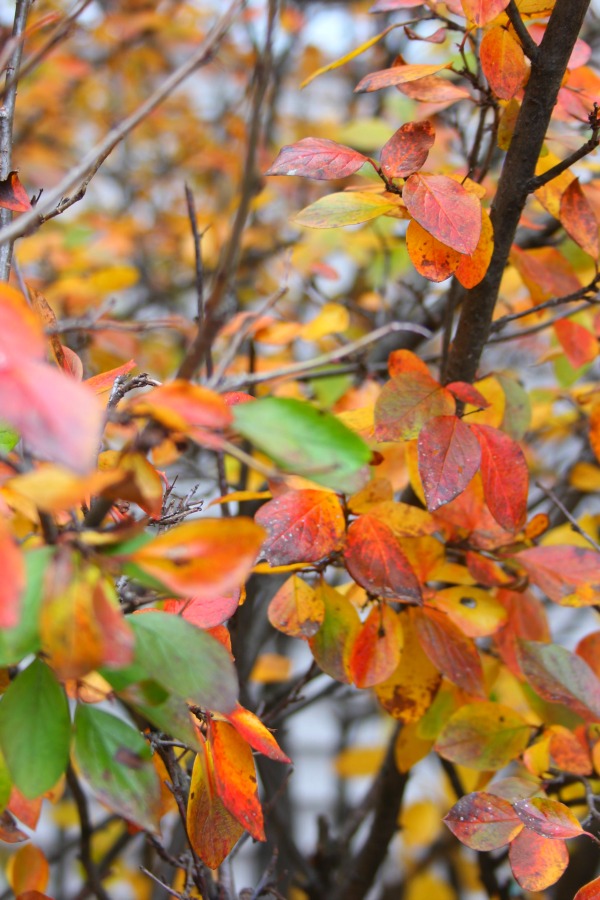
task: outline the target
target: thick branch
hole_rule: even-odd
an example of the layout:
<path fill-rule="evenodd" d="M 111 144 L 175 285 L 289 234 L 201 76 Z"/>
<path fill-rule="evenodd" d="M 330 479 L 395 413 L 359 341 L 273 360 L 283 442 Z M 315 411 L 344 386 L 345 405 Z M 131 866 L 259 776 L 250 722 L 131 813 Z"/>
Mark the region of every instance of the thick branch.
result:
<path fill-rule="evenodd" d="M 526 55 L 532 62 L 537 61 L 539 54 L 539 48 L 527 30 L 515 1 L 511 0 L 506 11 L 512 25 Z"/>
<path fill-rule="evenodd" d="M 504 164 L 491 214 L 494 231 L 494 251 L 488 271 L 480 284 L 468 292 L 464 302 L 449 359 L 446 381 L 462 380 L 470 382 L 474 379 L 488 336 L 503 274 L 521 215 L 531 189 L 531 183 L 570 55 L 582 25 L 590 0 L 557 0 L 536 59 L 532 64 L 531 73 L 512 140 Z"/>

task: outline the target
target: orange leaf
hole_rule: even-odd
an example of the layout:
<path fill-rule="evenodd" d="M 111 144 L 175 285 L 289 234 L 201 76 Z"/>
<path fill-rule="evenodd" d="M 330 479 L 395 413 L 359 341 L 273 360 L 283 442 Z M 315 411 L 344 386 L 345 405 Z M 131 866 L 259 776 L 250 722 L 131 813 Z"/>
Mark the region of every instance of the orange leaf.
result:
<path fill-rule="evenodd" d="M 418 273 L 429 280 L 436 283 L 441 282 L 452 276 L 459 266 L 461 259 L 461 254 L 440 241 L 419 224 L 416 219 L 412 219 L 409 223 L 406 235 L 406 245 L 409 256 Z"/>
<path fill-rule="evenodd" d="M 33 844 L 30 843 L 20 848 L 9 860 L 7 870 L 7 876 L 13 890 L 16 895 L 31 891 L 43 892 L 47 885 L 49 878 L 49 864 L 43 852 Z"/>
<path fill-rule="evenodd" d="M 222 431 L 232 423 L 233 417 L 229 408 L 221 396 L 206 388 L 179 379 L 153 389 L 143 396 L 132 399 L 128 405 L 128 410 L 134 415 L 151 417 L 170 430 L 188 435 L 195 441 L 211 446 L 218 446 L 218 436 L 211 433 L 215 431 Z"/>
<path fill-rule="evenodd" d="M 187 812 L 187 830 L 192 848 L 209 868 L 215 869 L 222 863 L 245 831 L 235 816 L 230 813 L 220 798 L 215 781 L 214 767 L 211 747 L 207 742 L 203 742 L 203 749 L 196 757 L 192 772 Z"/>
<path fill-rule="evenodd" d="M 485 33 L 481 42 L 480 51 L 480 60 L 483 71 L 493 91 L 499 99 L 510 100 L 521 89 L 527 78 L 529 72 L 522 46 L 505 27 L 495 26 Z"/>
<path fill-rule="evenodd" d="M 585 885 L 579 889 L 573 899 L 574 900 L 600 900 L 600 876 Z"/>
<path fill-rule="evenodd" d="M 434 74 L 448 67 L 452 64 L 444 63 L 429 65 L 416 64 L 410 65 L 400 65 L 370 73 L 362 79 L 355 89 L 355 93 L 370 92 L 387 87 L 414 81 Z"/>
<path fill-rule="evenodd" d="M 262 549 L 262 553 L 271 566 L 275 566 L 298 562 L 315 562 L 340 549 L 345 529 L 345 520 L 339 498 L 331 492 L 316 490 L 287 491 L 263 505 L 255 516 L 255 521 L 267 530 L 267 537 Z"/>
<path fill-rule="evenodd" d="M 387 680 L 375 686 L 375 693 L 382 707 L 394 718 L 408 724 L 420 721 L 436 696 L 441 680 L 441 675 L 425 653 L 418 638 L 414 622 L 414 615 L 410 614 L 402 619 L 404 638 L 404 645 L 398 667 Z"/>
<path fill-rule="evenodd" d="M 240 586 L 252 568 L 264 537 L 264 530 L 248 518 L 239 517 L 228 519 L 202 519 L 181 524 L 158 536 L 128 556 L 133 563 L 174 592 L 183 596 L 196 596 L 203 599 L 227 592 Z"/>
<path fill-rule="evenodd" d="M 279 589 L 271 601 L 268 608 L 268 618 L 274 628 L 292 637 L 310 638 L 318 631 L 323 622 L 325 611 L 321 595 L 302 579 L 296 576 L 291 576 Z"/>
<path fill-rule="evenodd" d="M 522 526 L 526 518 L 529 479 L 527 466 L 522 450 L 514 440 L 504 433 L 490 426 L 476 424 L 471 426 L 481 445 L 481 474 L 485 499 L 491 513 L 499 524 L 509 532 L 517 532 Z"/>
<path fill-rule="evenodd" d="M 433 511 L 452 500 L 463 491 L 479 468 L 481 460 L 481 448 L 476 436 L 467 424 L 455 416 L 441 416 L 430 419 L 421 430 L 418 440 L 419 469 L 428 509 Z"/>
<path fill-rule="evenodd" d="M 597 601 L 597 594 L 600 589 L 600 556 L 595 550 L 573 545 L 549 545 L 529 548 L 515 555 L 515 559 L 523 566 L 531 581 L 556 603 L 567 603 L 567 605 L 594 605 Z M 571 603 L 570 597 L 586 586 L 590 586 L 590 591 L 582 591 L 582 602 Z"/>
<path fill-rule="evenodd" d="M 255 840 L 266 841 L 264 830 L 262 810 L 258 799 L 256 769 L 250 745 L 233 726 L 227 722 L 212 720 L 209 726 L 210 741 L 212 746 L 215 781 L 219 795 L 224 805 L 229 811 L 251 835 Z"/>
<path fill-rule="evenodd" d="M 85 380 L 85 384 L 89 387 L 96 393 L 102 393 L 111 390 L 114 384 L 116 378 L 129 373 L 132 369 L 136 368 L 136 364 L 134 360 L 129 360 L 127 363 Z"/>
<path fill-rule="evenodd" d="M 381 168 L 387 178 L 406 177 L 417 171 L 422 167 L 435 140 L 435 133 L 432 125 L 429 121 L 405 123 L 386 143 L 381 152 Z"/>
<path fill-rule="evenodd" d="M 465 636 L 460 630 L 445 614 L 430 608 L 425 608 L 415 612 L 416 629 L 423 649 L 437 669 L 451 681 L 468 693 L 484 698 L 486 694 L 483 683 L 483 671 L 478 651 L 473 641 Z"/>
<path fill-rule="evenodd" d="M 454 274 L 463 287 L 469 289 L 479 284 L 487 272 L 492 255 L 494 244 L 492 223 L 488 211 L 482 207 L 482 224 L 480 237 L 474 253 L 469 256 L 465 255 L 461 256 L 459 264 Z"/>
<path fill-rule="evenodd" d="M 236 708 L 225 717 L 230 723 L 253 749 L 276 761 L 284 763 L 291 763 L 290 759 L 283 752 L 272 734 L 254 713 L 237 703 Z"/>
<path fill-rule="evenodd" d="M 20 614 L 20 599 L 25 586 L 25 567 L 22 552 L 6 525 L 0 521 L 0 570 L 2 574 L 2 579 L 0 583 L 0 628 L 10 628 L 15 626 L 19 620 Z"/>
<path fill-rule="evenodd" d="M 515 878 L 520 886 L 527 891 L 542 891 L 556 882 L 567 868 L 569 861 L 569 855 L 565 842 L 561 840 L 549 840 L 526 828 L 512 841 L 509 850 L 509 860 Z"/>
<path fill-rule="evenodd" d="M 415 574 L 391 528 L 378 520 L 375 516 L 365 514 L 358 517 L 349 527 L 346 547 L 344 553 L 346 568 L 355 581 L 373 595 L 411 603 L 421 603 L 421 589 Z"/>
<path fill-rule="evenodd" d="M 579 179 L 575 178 L 570 183 L 562 195 L 560 202 L 560 221 L 571 238 L 587 253 L 597 261 L 600 253 L 598 230 L 598 223 L 595 213 L 581 187 Z"/>
<path fill-rule="evenodd" d="M 573 368 L 578 368 L 592 362 L 598 355 L 598 337 L 582 325 L 570 319 L 560 319 L 554 323 L 554 331 L 564 351 L 568 361 Z"/>
<path fill-rule="evenodd" d="M 45 355 L 45 343 L 42 325 L 22 294 L 7 284 L 3 282 L 0 286 L 0 353 L 6 358 L 18 360 L 43 360 Z"/>
<path fill-rule="evenodd" d="M 426 376 L 431 377 L 426 363 L 410 350 L 402 349 L 391 351 L 388 358 L 388 372 L 391 378 L 405 372 L 418 371 Z M 381 499 L 392 499 L 387 497 Z"/>
<path fill-rule="evenodd" d="M 472 255 L 477 247 L 482 229 L 481 205 L 479 199 L 454 179 L 444 175 L 425 175 L 419 173 L 409 176 L 404 187 L 402 197 L 411 216 L 438 240 L 460 253 Z"/>
<path fill-rule="evenodd" d="M 403 645 L 403 633 L 399 615 L 386 604 L 374 606 L 357 635 L 349 657 L 349 673 L 355 685 L 359 688 L 371 687 L 384 681 L 391 676 L 398 666 Z"/>

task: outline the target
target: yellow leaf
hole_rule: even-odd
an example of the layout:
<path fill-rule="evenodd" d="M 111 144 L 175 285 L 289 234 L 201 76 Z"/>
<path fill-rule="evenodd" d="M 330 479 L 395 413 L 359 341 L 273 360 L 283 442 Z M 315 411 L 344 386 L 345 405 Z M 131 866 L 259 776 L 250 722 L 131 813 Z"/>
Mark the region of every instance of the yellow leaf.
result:
<path fill-rule="evenodd" d="M 250 680 L 259 683 L 267 684 L 272 683 L 277 683 L 289 680 L 292 670 L 292 664 L 290 659 L 279 654 L 271 653 L 264 653 L 259 656 L 254 666 L 250 675 Z"/>
<path fill-rule="evenodd" d="M 95 293 L 104 294 L 115 291 L 124 290 L 134 285 L 138 281 L 139 275 L 137 268 L 126 265 L 108 267 L 94 272 L 87 276 L 87 281 L 89 286 Z"/>
<path fill-rule="evenodd" d="M 307 341 L 315 341 L 322 337 L 332 334 L 339 333 L 343 333 L 349 328 L 350 322 L 350 318 L 348 310 L 340 304 L 336 303 L 325 303 L 316 317 L 302 327 L 300 333 L 300 337 Z"/>
<path fill-rule="evenodd" d="M 372 776 L 378 771 L 384 758 L 385 752 L 383 748 L 379 747 L 351 747 L 345 749 L 338 754 L 334 761 L 335 769 L 339 777 L 347 779 L 351 778 Z"/>
<path fill-rule="evenodd" d="M 418 762 L 426 756 L 427 756 L 433 744 L 433 739 L 422 738 L 418 733 L 419 721 L 412 723 L 404 724 L 396 740 L 394 751 L 396 766 L 400 772 L 405 773 L 409 771 Z"/>
<path fill-rule="evenodd" d="M 441 813 L 438 805 L 429 800 L 422 800 L 409 805 L 402 810 L 400 818 L 400 824 L 403 842 L 406 847 L 426 847 L 432 845 L 441 831 L 442 825 Z"/>
<path fill-rule="evenodd" d="M 360 55 L 378 42 L 383 38 L 392 30 L 399 25 L 392 25 L 372 38 L 360 45 L 352 51 L 341 58 L 318 69 L 314 72 L 300 84 L 300 88 L 304 88 L 320 75 L 340 67 Z"/>
<path fill-rule="evenodd" d="M 577 462 L 571 471 L 569 478 L 571 486 L 583 492 L 596 492 L 600 490 L 600 467 L 591 463 L 583 462 Z"/>
<path fill-rule="evenodd" d="M 399 665 L 390 678 L 375 687 L 375 692 L 380 703 L 391 716 L 405 723 L 412 723 L 418 721 L 431 705 L 441 681 L 441 675 L 423 651 L 411 618 L 407 615 L 402 618 L 405 642 Z"/>
<path fill-rule="evenodd" d="M 469 405 L 465 405 L 465 421 L 471 424 L 483 424 L 498 428 L 501 426 L 504 416 L 506 401 L 506 397 L 499 381 L 491 375 L 474 383 L 474 387 L 478 390 L 489 403 L 488 407 L 484 409 Z"/>

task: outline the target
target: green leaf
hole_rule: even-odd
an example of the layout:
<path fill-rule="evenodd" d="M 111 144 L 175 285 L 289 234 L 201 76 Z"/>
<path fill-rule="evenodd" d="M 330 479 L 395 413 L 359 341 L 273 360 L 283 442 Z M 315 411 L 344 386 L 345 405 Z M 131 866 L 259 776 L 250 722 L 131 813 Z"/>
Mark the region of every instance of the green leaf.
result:
<path fill-rule="evenodd" d="M 9 426 L 6 422 L 0 421 L 0 452 L 5 453 L 9 453 L 16 445 L 20 439 L 20 434 Z"/>
<path fill-rule="evenodd" d="M 510 708 L 493 702 L 479 702 L 461 707 L 447 722 L 437 740 L 435 748 L 442 757 L 458 764 L 480 771 L 489 771 L 501 769 L 518 756 L 527 746 L 533 728 L 516 712 Z"/>
<path fill-rule="evenodd" d="M 4 756 L 0 751 L 0 812 L 3 812 L 9 801 L 12 789 L 12 780 Z"/>
<path fill-rule="evenodd" d="M 0 665 L 5 667 L 16 664 L 29 654 L 37 652 L 40 647 L 39 629 L 38 625 L 39 613 L 44 596 L 43 585 L 44 574 L 53 554 L 52 548 L 44 547 L 29 551 L 24 554 L 26 573 L 26 587 L 21 603 L 21 613 L 19 623 L 13 628 L 0 630 Z"/>
<path fill-rule="evenodd" d="M 315 228 L 331 228 L 362 223 L 378 217 L 396 207 L 395 203 L 379 195 L 366 192 L 353 192 L 349 191 L 328 195 L 319 199 L 298 213 L 292 220 L 297 224 Z"/>
<path fill-rule="evenodd" d="M 0 704 L 0 744 L 11 776 L 18 789 L 28 798 L 36 798 L 54 786 L 65 770 L 68 758 L 71 725 L 67 697 L 51 669 L 37 658 L 32 664 L 19 674 L 9 687 Z"/>
<path fill-rule="evenodd" d="M 178 616 L 156 611 L 126 617 L 136 637 L 134 663 L 141 667 L 149 678 L 157 682 L 174 695 L 205 708 L 225 713 L 233 709 L 237 701 L 238 691 L 237 676 L 233 662 L 227 650 L 211 635 Z"/>
<path fill-rule="evenodd" d="M 151 761 L 151 750 L 139 732 L 122 720 L 94 707 L 80 704 L 76 709 L 73 755 L 78 770 L 101 801 L 114 811 L 143 828 L 158 833 L 160 810 L 160 786 L 158 776 Z"/>
<path fill-rule="evenodd" d="M 268 455 L 282 470 L 304 476 L 319 484 L 347 493 L 352 493 L 363 486 L 365 480 L 363 468 L 371 459 L 371 452 L 366 443 L 333 415 L 321 412 L 309 404 L 298 400 L 285 398 L 264 398 L 249 404 L 241 404 L 232 409 L 236 429 L 259 449 Z"/>

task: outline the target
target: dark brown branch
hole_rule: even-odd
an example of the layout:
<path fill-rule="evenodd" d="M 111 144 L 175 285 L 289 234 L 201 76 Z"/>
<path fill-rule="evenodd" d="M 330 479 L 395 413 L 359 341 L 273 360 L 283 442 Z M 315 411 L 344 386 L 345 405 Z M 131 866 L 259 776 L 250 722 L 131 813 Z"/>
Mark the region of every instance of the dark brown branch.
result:
<path fill-rule="evenodd" d="M 80 858 L 87 877 L 88 886 L 93 896 L 100 900 L 111 900 L 110 896 L 103 887 L 101 878 L 93 859 L 91 842 L 94 831 L 89 815 L 87 800 L 73 768 L 69 765 L 66 775 L 66 780 L 76 805 L 80 822 Z"/>
<path fill-rule="evenodd" d="M 540 324 L 520 331 L 515 333 L 493 337 L 488 340 L 489 345 L 503 343 L 514 340 L 544 331 L 560 320 L 572 317 L 580 312 L 589 308 L 589 303 L 583 303 L 566 311 L 562 312 Z M 535 312 L 535 309 L 530 311 Z"/>
<path fill-rule="evenodd" d="M 589 140 L 576 151 L 560 162 L 543 173 L 531 179 L 529 187 L 531 193 L 554 179 L 567 170 L 574 164 L 587 155 L 595 150 L 600 144 L 600 121 L 598 115 L 600 109 L 595 102 L 593 110 L 589 113 L 589 120 L 592 131 L 592 135 Z"/>
<path fill-rule="evenodd" d="M 596 551 L 600 553 L 600 544 L 580 526 L 575 518 L 569 511 L 556 494 L 549 488 L 536 481 L 536 485 L 551 501 L 561 512 L 569 522 L 573 530 L 585 539 Z"/>
<path fill-rule="evenodd" d="M 588 300 L 590 303 L 594 301 L 594 297 L 587 296 L 590 294 L 597 294 L 598 288 L 600 281 L 600 273 L 598 273 L 587 286 L 582 287 L 581 289 L 570 294 L 559 297 L 552 298 L 529 309 L 506 315 L 494 321 L 491 326 L 490 330 L 491 334 L 500 331 L 509 323 L 536 313 L 570 303 L 582 300 Z"/>
<path fill-rule="evenodd" d="M 329 896 L 328 900 L 362 900 L 371 890 L 378 871 L 385 859 L 389 845 L 398 829 L 398 819 L 408 778 L 407 774 L 399 772 L 395 762 L 395 748 L 396 740 L 402 726 L 398 725 L 395 729 L 389 743 L 387 753 L 377 778 L 377 798 L 374 808 L 374 815 L 369 832 L 362 846 L 350 861 L 346 858 L 341 880 Z"/>
<path fill-rule="evenodd" d="M 447 381 L 461 380 L 470 382 L 474 379 L 489 333 L 503 275 L 522 212 L 530 192 L 533 177 L 568 61 L 591 0 L 557 0 L 536 59 L 532 64 L 531 72 L 512 140 L 506 156 L 491 214 L 494 231 L 494 250 L 488 271 L 480 284 L 468 292 L 463 304 L 454 342 L 451 350 L 446 377 Z"/>
<path fill-rule="evenodd" d="M 515 0 L 510 0 L 509 6 L 505 10 L 509 19 L 520 42 L 525 55 L 533 62 L 538 59 L 539 52 L 539 48 L 527 30 L 516 4 Z"/>

